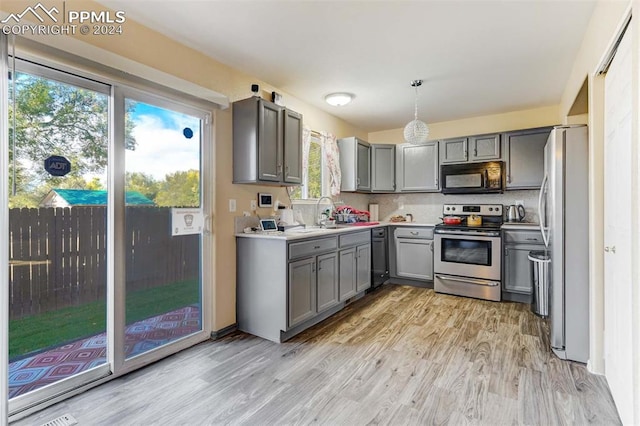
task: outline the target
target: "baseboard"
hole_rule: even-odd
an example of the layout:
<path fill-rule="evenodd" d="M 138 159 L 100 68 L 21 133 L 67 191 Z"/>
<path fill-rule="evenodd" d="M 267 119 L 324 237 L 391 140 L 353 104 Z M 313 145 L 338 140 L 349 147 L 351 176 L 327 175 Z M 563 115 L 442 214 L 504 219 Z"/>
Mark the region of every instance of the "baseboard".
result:
<path fill-rule="evenodd" d="M 239 324 L 235 323 L 216 331 L 212 331 L 211 334 L 211 339 L 213 340 L 217 340 L 226 336 L 234 332 L 238 329 L 238 325 Z"/>

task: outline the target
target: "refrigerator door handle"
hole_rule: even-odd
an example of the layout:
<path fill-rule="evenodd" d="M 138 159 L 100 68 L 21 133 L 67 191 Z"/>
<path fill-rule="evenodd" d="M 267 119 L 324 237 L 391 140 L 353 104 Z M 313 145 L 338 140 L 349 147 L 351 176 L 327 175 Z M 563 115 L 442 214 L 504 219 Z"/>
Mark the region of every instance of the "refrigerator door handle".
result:
<path fill-rule="evenodd" d="M 548 182 L 548 176 L 549 175 L 545 174 L 541 187 L 539 195 L 538 205 L 538 209 L 539 223 L 542 236 L 544 244 L 548 249 L 549 241 L 549 236 L 545 232 L 545 228 L 547 225 L 545 222 L 546 218 L 543 211 L 542 206 L 543 199 L 545 195 L 545 188 Z"/>

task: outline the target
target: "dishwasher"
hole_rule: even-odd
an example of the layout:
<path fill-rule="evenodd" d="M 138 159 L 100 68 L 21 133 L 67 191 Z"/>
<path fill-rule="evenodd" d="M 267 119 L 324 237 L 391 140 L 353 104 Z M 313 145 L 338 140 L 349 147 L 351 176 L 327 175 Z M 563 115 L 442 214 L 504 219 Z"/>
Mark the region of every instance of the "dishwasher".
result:
<path fill-rule="evenodd" d="M 373 228 L 371 231 L 372 257 L 372 263 L 371 267 L 372 273 L 372 288 L 375 288 L 381 285 L 389 279 L 389 270 L 388 243 L 387 230 L 384 226 L 379 228 Z"/>
<path fill-rule="evenodd" d="M 433 281 L 433 244 L 434 232 L 433 228 L 423 228 L 399 227 L 394 230 L 394 238 L 396 262 L 396 276 L 406 278 L 417 280 Z"/>

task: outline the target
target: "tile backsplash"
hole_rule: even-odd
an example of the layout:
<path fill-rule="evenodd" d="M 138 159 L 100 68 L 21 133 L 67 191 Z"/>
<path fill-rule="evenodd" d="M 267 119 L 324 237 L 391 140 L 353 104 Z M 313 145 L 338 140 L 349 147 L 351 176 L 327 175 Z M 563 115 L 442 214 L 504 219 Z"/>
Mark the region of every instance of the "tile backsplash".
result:
<path fill-rule="evenodd" d="M 359 209 L 367 209 L 369 203 L 379 203 L 379 219 L 387 222 L 392 215 L 401 215 L 412 214 L 415 222 L 426 223 L 438 223 L 442 214 L 442 204 L 499 204 L 508 205 L 513 204 L 517 201 L 524 201 L 525 213 L 525 221 L 532 222 L 538 222 L 537 209 L 539 190 L 519 190 L 515 191 L 507 191 L 502 194 L 480 194 L 446 195 L 440 193 L 384 194 L 373 194 L 369 195 L 345 193 L 340 194 L 340 199 L 349 204 Z"/>

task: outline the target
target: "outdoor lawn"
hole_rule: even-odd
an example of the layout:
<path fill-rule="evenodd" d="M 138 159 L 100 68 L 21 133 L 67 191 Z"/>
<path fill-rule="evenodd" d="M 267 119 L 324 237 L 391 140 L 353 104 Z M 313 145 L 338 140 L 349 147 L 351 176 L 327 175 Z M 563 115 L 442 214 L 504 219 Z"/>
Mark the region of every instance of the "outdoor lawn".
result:
<path fill-rule="evenodd" d="M 106 330 L 106 301 L 100 301 L 75 307 L 70 307 L 43 314 L 9 321 L 9 359 L 13 361 L 28 354 L 59 346 L 72 341 L 102 333 Z M 130 324 L 148 318 L 188 306 L 200 304 L 200 290 L 198 280 L 187 280 L 163 286 L 137 291 L 126 295 L 126 323 Z"/>

